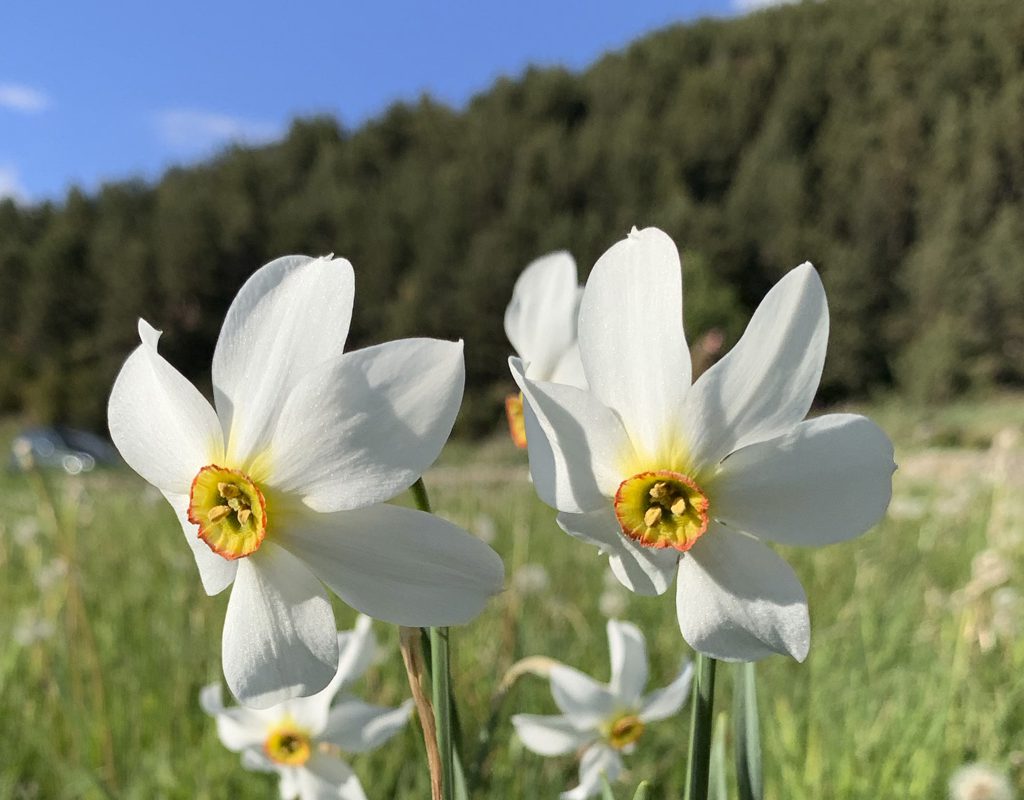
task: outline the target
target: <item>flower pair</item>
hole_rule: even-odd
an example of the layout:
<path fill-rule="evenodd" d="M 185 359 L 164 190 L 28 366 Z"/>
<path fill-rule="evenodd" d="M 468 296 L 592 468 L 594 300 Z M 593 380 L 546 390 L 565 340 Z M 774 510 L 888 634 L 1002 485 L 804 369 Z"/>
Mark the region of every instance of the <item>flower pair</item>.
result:
<path fill-rule="evenodd" d="M 116 380 L 109 403 L 109 426 L 114 442 L 129 465 L 164 494 L 178 516 L 208 594 L 216 594 L 233 584 L 222 639 L 223 671 L 231 692 L 247 706 L 264 707 L 321 691 L 338 670 L 339 652 L 333 612 L 324 584 L 361 613 L 405 626 L 455 625 L 473 618 L 503 583 L 503 567 L 497 555 L 479 540 L 436 516 L 384 503 L 410 487 L 437 457 L 450 432 L 461 403 L 464 379 L 462 343 L 409 338 L 343 353 L 353 307 L 354 275 L 348 260 L 291 256 L 272 261 L 250 277 L 230 306 L 217 341 L 212 370 L 215 407 L 156 351 L 160 333 L 140 320 L 141 345 L 130 355 Z"/>

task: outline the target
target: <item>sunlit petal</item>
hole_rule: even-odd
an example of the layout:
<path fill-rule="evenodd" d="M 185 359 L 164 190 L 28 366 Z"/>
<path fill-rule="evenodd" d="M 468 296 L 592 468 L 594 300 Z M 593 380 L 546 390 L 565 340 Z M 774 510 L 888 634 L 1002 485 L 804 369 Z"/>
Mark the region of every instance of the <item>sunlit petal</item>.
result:
<path fill-rule="evenodd" d="M 383 504 L 332 514 L 306 514 L 279 537 L 282 544 L 305 562 L 344 602 L 375 618 L 405 626 L 441 626 L 465 623 L 477 615 L 490 597 L 502 588 L 504 572 L 501 560 L 493 550 L 477 538 L 437 516 L 405 508 Z"/>
<path fill-rule="evenodd" d="M 325 512 L 357 508 L 387 500 L 409 487 L 438 456 L 451 431 L 462 400 L 464 368 L 462 343 L 427 339 L 401 339 L 350 353 L 319 367 L 300 382 L 286 402 L 276 426 L 270 450 L 270 482 L 277 490 L 299 494 L 312 509 Z"/>
<path fill-rule="evenodd" d="M 769 548 L 751 537 L 713 523 L 707 533 L 680 561 L 677 588 L 677 617 L 683 637 L 696 650 L 723 660 L 756 660 L 775 653 L 787 654 L 801 661 L 807 656 L 810 639 L 810 628 L 805 594 L 793 570 Z"/>
<path fill-rule="evenodd" d="M 221 329 L 213 359 L 212 371 L 216 406 L 228 440 L 228 453 L 233 461 L 244 463 L 267 447 L 273 432 L 274 424 L 289 394 L 297 383 L 321 363 L 339 358 L 346 340 L 353 307 L 354 279 L 351 264 L 344 259 L 315 259 L 304 256 L 287 256 L 266 264 L 249 278 L 232 302 Z"/>
<path fill-rule="evenodd" d="M 513 357 L 509 362 L 513 375 L 523 392 L 531 473 L 539 496 L 545 502 L 559 510 L 580 513 L 607 505 L 622 480 L 618 464 L 632 452 L 629 440 L 615 413 L 600 403 L 589 393 L 571 386 L 531 381 L 523 375 L 521 362 Z"/>
<path fill-rule="evenodd" d="M 658 452 L 666 436 L 676 428 L 679 411 L 690 384 L 691 365 L 682 325 L 682 275 L 678 251 L 669 236 L 654 227 L 635 232 L 613 246 L 598 260 L 589 277 L 580 307 L 579 344 L 586 378 L 597 399 L 618 413 L 636 449 L 647 456 Z"/>
<path fill-rule="evenodd" d="M 219 421 L 212 407 L 193 385 L 157 353 L 157 343 L 161 334 L 144 321 L 139 320 L 139 332 L 142 343 L 127 359 L 115 381 L 108 404 L 108 421 L 112 440 L 129 466 L 150 483 L 166 492 L 187 495 L 196 472 L 223 451 L 223 442 Z"/>
<path fill-rule="evenodd" d="M 893 447 L 885 433 L 866 417 L 836 413 L 800 423 L 790 434 L 746 447 L 730 455 L 722 465 L 715 502 L 716 517 L 730 526 L 780 543 L 799 545 L 827 545 L 857 536 L 876 524 L 884 514 L 892 495 Z"/>
<path fill-rule="evenodd" d="M 293 697 L 313 694 L 325 688 L 336 672 L 338 661 L 337 633 L 330 603 L 320 583 L 299 560 L 272 542 L 266 542 L 255 555 L 240 560 L 225 619 L 222 646 L 225 678 L 232 692 L 243 704 L 256 708 L 265 708 Z"/>
<path fill-rule="evenodd" d="M 816 393 L 824 362 L 829 328 L 828 310 L 823 287 L 816 271 L 807 263 L 790 272 L 772 288 L 759 305 L 740 340 L 730 352 L 700 377 L 692 388 L 681 411 L 681 419 L 694 463 L 701 467 L 712 465 L 739 448 L 786 433 L 806 416 Z"/>

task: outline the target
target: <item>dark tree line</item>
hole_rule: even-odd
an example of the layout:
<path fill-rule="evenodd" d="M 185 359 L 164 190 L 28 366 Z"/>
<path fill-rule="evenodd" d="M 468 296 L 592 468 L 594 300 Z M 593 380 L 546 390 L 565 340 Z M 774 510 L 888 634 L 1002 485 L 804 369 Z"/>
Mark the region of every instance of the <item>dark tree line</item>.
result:
<path fill-rule="evenodd" d="M 335 253 L 352 259 L 358 275 L 353 347 L 409 334 L 465 338 L 469 384 L 463 431 L 482 431 L 501 420 L 500 398 L 509 386 L 501 316 L 519 270 L 535 256 L 562 247 L 574 253 L 584 274 L 600 253 L 635 225 L 660 225 L 680 243 L 686 259 L 688 334 L 719 326 L 731 343 L 761 295 L 784 271 L 807 259 L 819 266 L 829 292 L 833 329 L 822 395 L 831 400 L 891 388 L 929 399 L 1024 378 L 1024 4 L 1013 0 L 836 0 L 785 7 L 735 20 L 699 22 L 658 32 L 578 73 L 534 68 L 515 80 L 502 79 L 458 113 L 427 98 L 397 106 L 356 131 L 345 130 L 329 117 L 296 121 L 283 142 L 258 149 L 231 148 L 209 163 L 170 171 L 156 184 L 108 183 L 94 197 L 72 190 L 63 203 L 24 207 L 0 201 L 0 410 L 100 426 L 112 377 L 136 341 L 135 320 L 140 314 L 165 331 L 162 351 L 191 378 L 204 380 L 222 315 L 238 287 L 255 268 L 281 253 Z"/>

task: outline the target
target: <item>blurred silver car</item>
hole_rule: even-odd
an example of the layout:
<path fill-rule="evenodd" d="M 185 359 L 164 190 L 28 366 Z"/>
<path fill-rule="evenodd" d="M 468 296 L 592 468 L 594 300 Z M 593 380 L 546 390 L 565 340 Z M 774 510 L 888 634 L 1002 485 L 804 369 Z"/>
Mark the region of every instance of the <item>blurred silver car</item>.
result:
<path fill-rule="evenodd" d="M 29 461 L 42 468 L 59 468 L 71 476 L 92 471 L 98 464 L 115 465 L 121 460 L 110 443 L 97 434 L 61 426 L 26 428 L 14 438 L 11 447 L 11 466 L 22 470 Z"/>

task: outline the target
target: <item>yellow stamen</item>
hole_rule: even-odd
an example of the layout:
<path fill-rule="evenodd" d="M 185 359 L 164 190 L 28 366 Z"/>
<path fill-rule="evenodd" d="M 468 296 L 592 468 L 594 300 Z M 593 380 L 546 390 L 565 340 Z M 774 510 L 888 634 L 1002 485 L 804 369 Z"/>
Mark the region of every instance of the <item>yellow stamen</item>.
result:
<path fill-rule="evenodd" d="M 642 545 L 657 548 L 672 548 L 685 552 L 704 534 L 709 523 L 708 498 L 697 484 L 686 475 L 668 470 L 639 473 L 621 483 L 615 497 L 614 505 L 616 516 L 624 534 Z"/>
<path fill-rule="evenodd" d="M 300 766 L 306 763 L 312 755 L 311 739 L 307 732 L 299 728 L 292 721 L 288 720 L 271 729 L 264 744 L 264 750 L 269 758 L 279 764 L 291 766 Z"/>
<path fill-rule="evenodd" d="M 218 482 L 217 487 L 218 491 L 223 498 L 235 498 L 239 497 L 241 493 L 239 488 L 234 483 Z"/>
<path fill-rule="evenodd" d="M 213 524 L 219 523 L 225 517 L 232 513 L 232 509 L 228 506 L 223 505 L 219 505 L 212 508 L 207 514 L 208 521 Z"/>
<path fill-rule="evenodd" d="M 644 731 L 645 725 L 637 715 L 629 714 L 616 719 L 611 725 L 608 730 L 607 736 L 609 744 L 616 749 L 622 749 L 635 742 L 640 738 Z"/>

